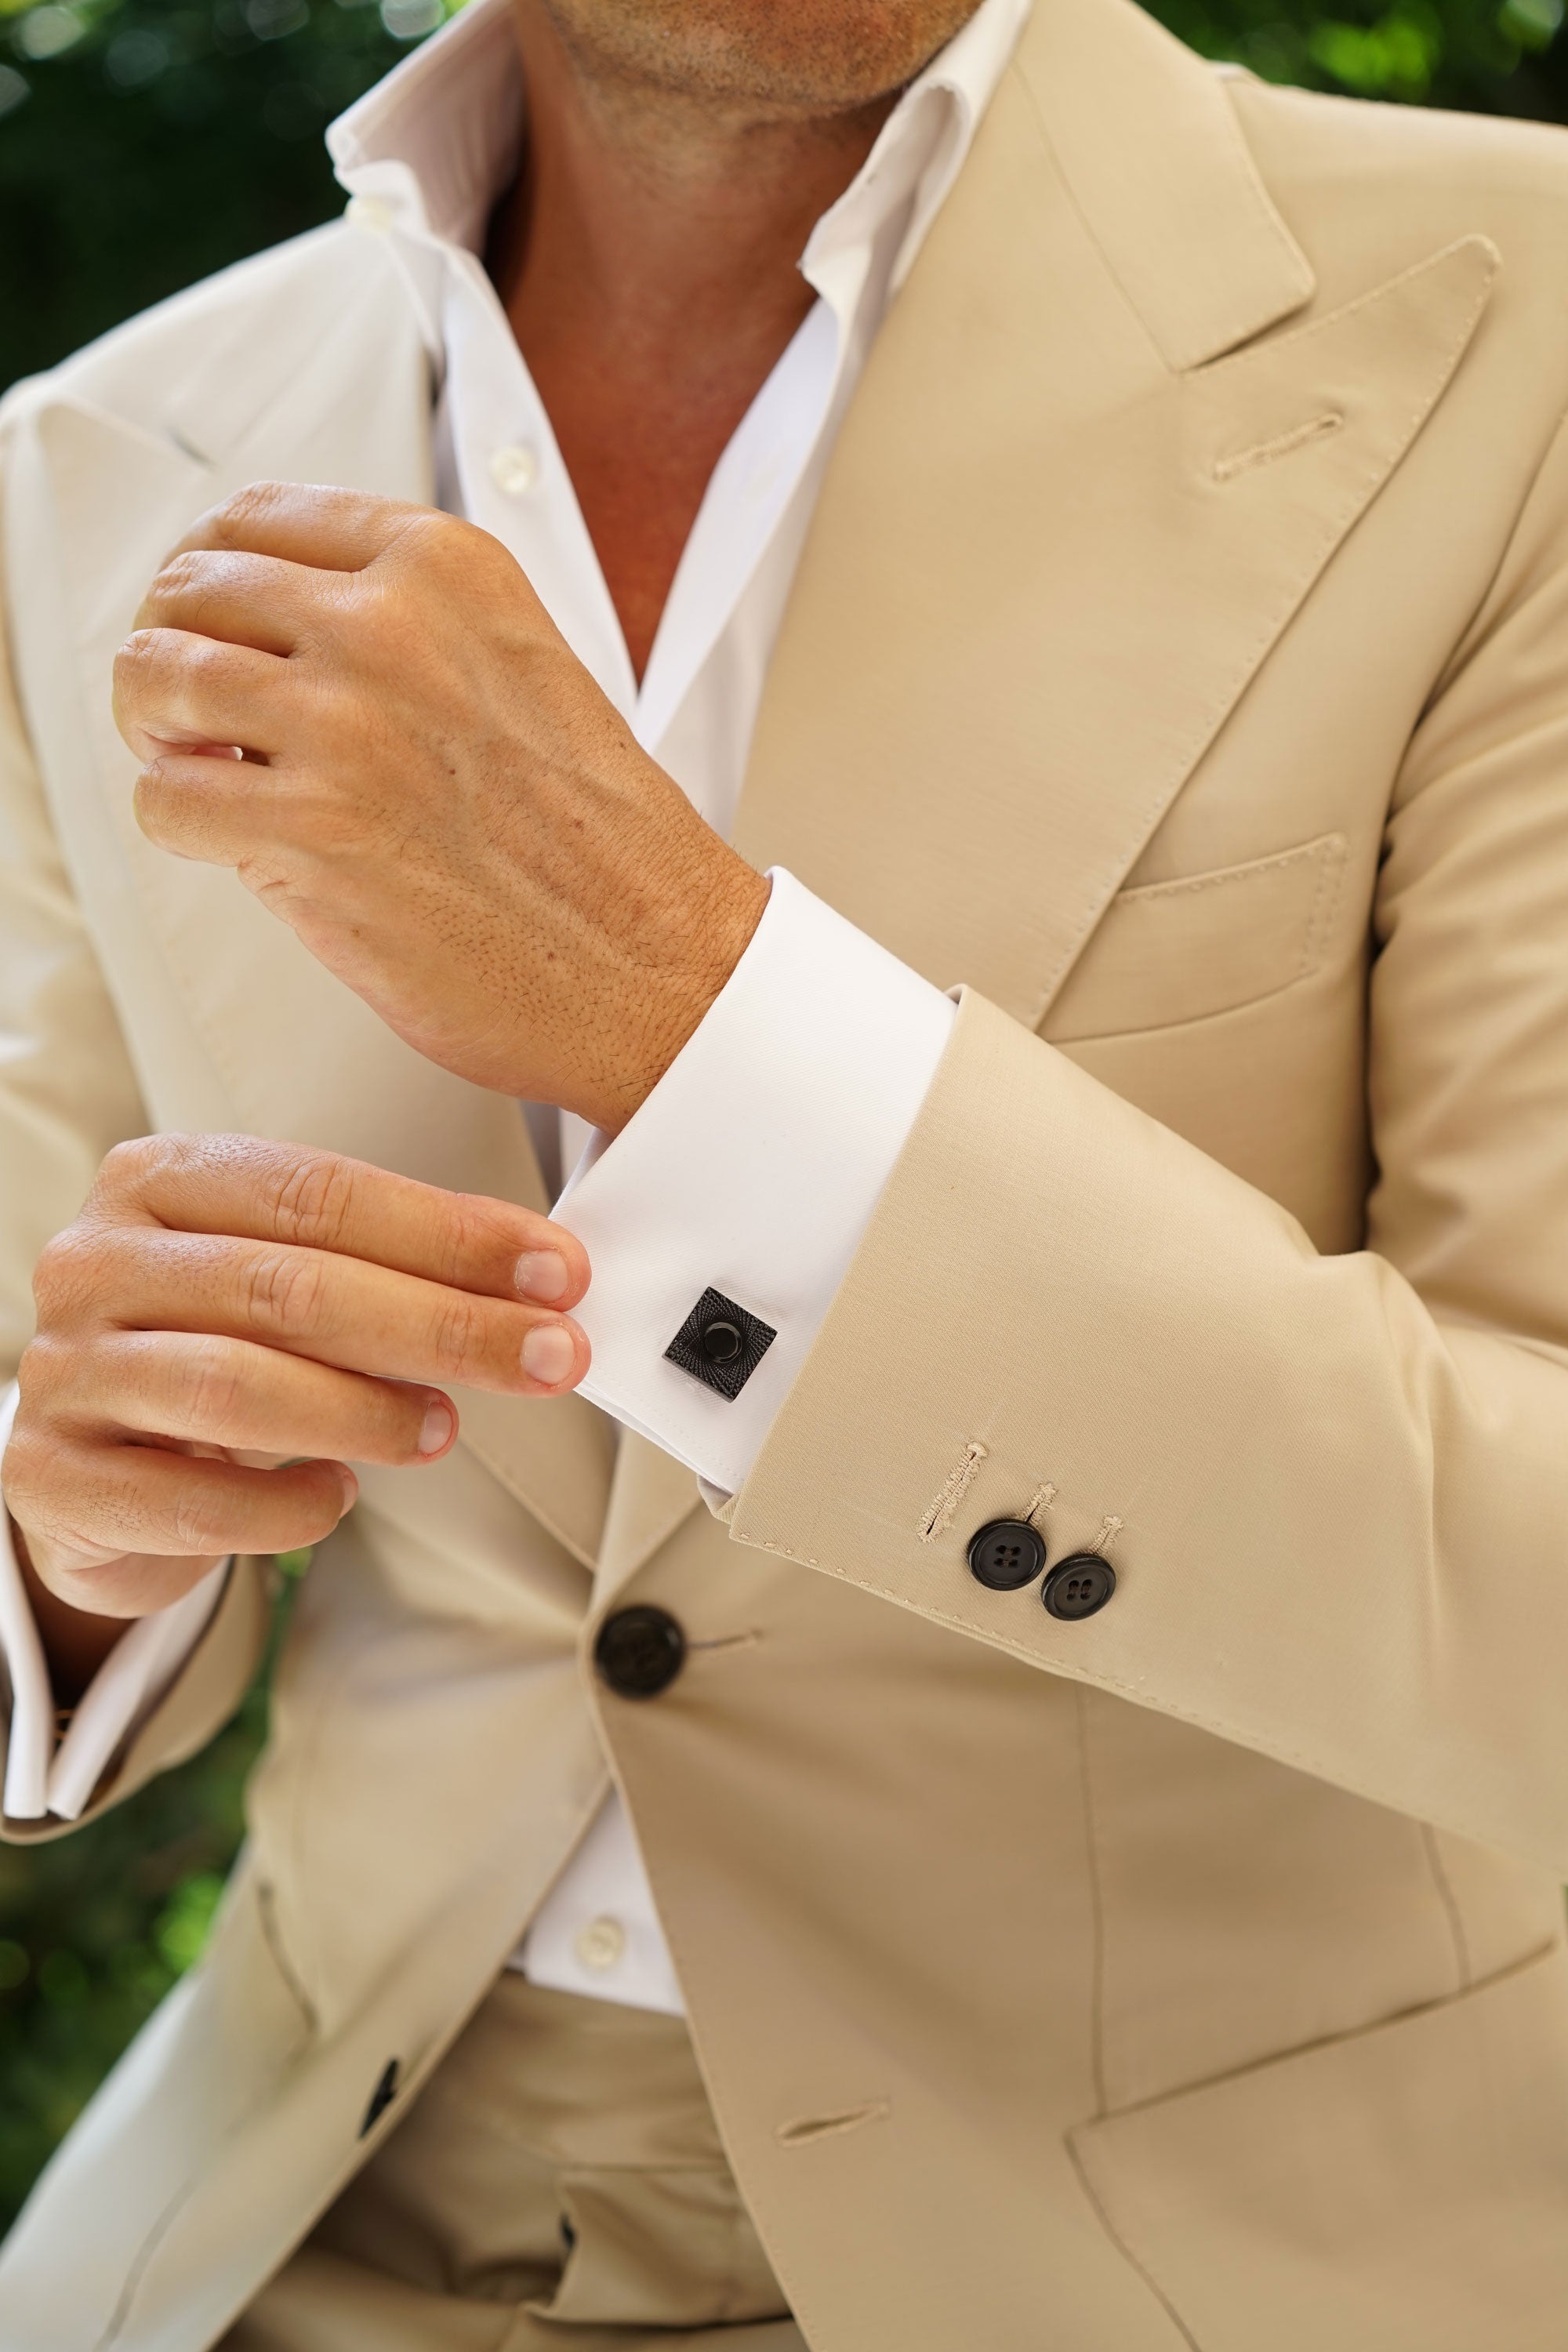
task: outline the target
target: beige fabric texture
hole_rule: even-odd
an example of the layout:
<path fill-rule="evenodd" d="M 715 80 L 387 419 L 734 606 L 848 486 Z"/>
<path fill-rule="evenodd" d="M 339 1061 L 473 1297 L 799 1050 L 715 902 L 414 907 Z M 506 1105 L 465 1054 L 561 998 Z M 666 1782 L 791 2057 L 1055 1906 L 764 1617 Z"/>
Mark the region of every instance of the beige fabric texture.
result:
<path fill-rule="evenodd" d="M 359 2126 L 392 2057 L 411 2100 L 480 2000 L 616 1775 L 646 1853 L 724 2153 L 811 2352 L 1558 2352 L 1568 2310 L 1568 2000 L 1560 1887 L 1568 1855 L 1568 147 L 1558 131 L 1346 104 L 1213 73 L 1121 0 L 1041 0 L 955 189 L 882 331 L 832 460 L 770 676 L 738 832 L 940 984 L 966 990 L 949 1054 L 814 1351 L 741 1495 L 714 1517 L 686 1474 L 583 1405 L 464 1397 L 462 1443 L 434 1470 L 377 1473 L 303 1588 L 239 1874 L 212 1947 L 79 2124 L 0 2257 L 4 2352 L 197 2352 L 220 2339 L 378 2145 Z M 186 296 L 14 396 L 4 413 L 7 630 L 19 704 L 0 749 L 5 1346 L 26 1337 L 27 1267 L 112 1136 L 144 1124 L 305 1138 L 437 1182 L 541 1200 L 522 1122 L 405 1050 L 225 873 L 161 856 L 139 837 L 107 697 L 111 656 L 160 554 L 215 498 L 268 474 L 429 496 L 430 379 L 415 318 L 383 242 L 336 226 Z M 254 1567 L 99 1801 L 110 1803 L 223 1718 L 256 1655 L 262 1570 Z M 1120 1578 L 1112 1604 L 1076 1625 L 970 1578 L 963 1547 L 984 1520 L 1033 1509 L 1054 1554 L 1101 1545 Z M 585 1663 L 605 1612 L 634 1598 L 674 1610 L 693 1643 L 686 1672 L 656 1703 L 614 1700 Z"/>
<path fill-rule="evenodd" d="M 655 2352 L 719 2345 L 724 2352 L 804 2352 L 724 2156 L 683 2021 L 540 1988 L 505 1972 L 396 2127 L 223 2344 L 223 2352 Z"/>

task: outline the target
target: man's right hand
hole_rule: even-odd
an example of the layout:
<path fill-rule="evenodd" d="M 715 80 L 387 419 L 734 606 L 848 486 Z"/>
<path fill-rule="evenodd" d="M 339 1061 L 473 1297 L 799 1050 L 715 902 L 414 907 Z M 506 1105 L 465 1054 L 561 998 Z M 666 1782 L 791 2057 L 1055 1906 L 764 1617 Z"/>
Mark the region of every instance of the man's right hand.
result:
<path fill-rule="evenodd" d="M 581 1244 L 538 1214 L 492 1199 L 449 1193 L 332 1154 L 239 1136 L 167 1136 L 121 1146 L 109 1155 L 79 1218 L 45 1249 L 35 1277 L 39 1328 L 20 1366 L 20 1402 L 0 1478 L 51 1652 L 78 1685 L 128 1621 L 172 1604 L 230 1551 L 279 1553 L 321 1540 L 358 1492 L 349 1461 L 400 1465 L 437 1460 L 458 1431 L 447 1381 L 530 1398 L 574 1388 L 589 1365 L 586 1336 L 562 1310 L 582 1298 L 590 1272 Z"/>

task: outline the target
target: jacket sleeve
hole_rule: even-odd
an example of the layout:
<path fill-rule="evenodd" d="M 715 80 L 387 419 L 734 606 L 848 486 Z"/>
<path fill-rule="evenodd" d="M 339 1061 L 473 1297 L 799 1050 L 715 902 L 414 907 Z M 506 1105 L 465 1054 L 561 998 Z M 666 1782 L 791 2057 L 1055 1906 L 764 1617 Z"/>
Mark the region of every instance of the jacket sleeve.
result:
<path fill-rule="evenodd" d="M 1370 1107 L 1378 1171 L 1362 1252 L 1324 1256 L 1280 1207 L 979 999 L 968 997 L 914 1130 L 803 1371 L 728 1515 L 735 1538 L 847 1580 L 969 1637 L 1203 1727 L 1379 1801 L 1568 1873 L 1568 444 L 1559 432 L 1489 593 L 1408 748 L 1388 811 L 1369 1008 Z M 1099 1545 L 1120 1580 L 1110 1603 L 1076 1623 L 1052 1618 L 1033 1589 L 989 1591 L 967 1571 L 965 1542 L 983 1522 L 1023 1513 L 1048 1485 L 1051 1557 Z"/>
<path fill-rule="evenodd" d="M 9 1382 L 33 1328 L 30 1274 L 45 1242 L 77 1213 L 104 1154 L 118 1141 L 145 1131 L 146 1119 L 121 1030 L 66 874 L 21 717 L 0 630 L 0 1389 Z M 191 1660 L 106 1775 L 84 1820 L 204 1743 L 234 1709 L 259 1657 L 268 1622 L 263 1563 L 237 1562 L 225 1596 Z M 0 1839 L 55 1836 L 70 1824 L 47 1818 L 36 1821 L 0 1820 Z M 11 1674 L 0 1659 L 0 1788 L 6 1778 Z"/>

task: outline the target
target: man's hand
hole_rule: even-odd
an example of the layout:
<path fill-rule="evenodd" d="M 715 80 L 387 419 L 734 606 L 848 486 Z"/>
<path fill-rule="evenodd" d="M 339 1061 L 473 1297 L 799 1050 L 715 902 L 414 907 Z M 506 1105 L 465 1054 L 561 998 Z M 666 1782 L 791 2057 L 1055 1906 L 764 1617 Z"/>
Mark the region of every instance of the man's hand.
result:
<path fill-rule="evenodd" d="M 643 751 L 550 621 L 520 568 L 494 538 L 439 513 L 342 491 L 260 484 L 214 509 L 159 572 L 115 669 L 120 730 L 146 765 L 137 789 L 137 817 L 149 837 L 180 855 L 227 866 L 402 1036 L 430 1058 L 485 1087 L 563 1106 L 614 1133 L 662 1076 L 731 972 L 764 907 L 768 885 L 699 818 L 679 788 Z"/>
<path fill-rule="evenodd" d="M 563 1313 L 587 1288 L 586 1255 L 573 1236 L 531 1212 L 482 1197 L 456 1195 L 335 1155 L 242 1137 L 159 1137 L 111 1151 L 80 1217 L 45 1251 L 35 1277 L 40 1328 L 20 1367 L 21 1401 L 0 1478 L 33 1577 L 67 1609 L 103 1621 L 133 1618 L 169 1605 L 229 1551 L 275 1552 L 315 1543 L 333 1528 L 358 1491 L 348 1461 L 403 1465 L 439 1459 L 455 1437 L 458 1413 L 440 1386 L 448 1381 L 528 1398 L 570 1390 L 588 1368 L 587 1339 Z M 116 1629 L 103 1626 L 96 1650 L 107 1651 Z M 79 1628 L 79 1662 L 95 1644 Z"/>

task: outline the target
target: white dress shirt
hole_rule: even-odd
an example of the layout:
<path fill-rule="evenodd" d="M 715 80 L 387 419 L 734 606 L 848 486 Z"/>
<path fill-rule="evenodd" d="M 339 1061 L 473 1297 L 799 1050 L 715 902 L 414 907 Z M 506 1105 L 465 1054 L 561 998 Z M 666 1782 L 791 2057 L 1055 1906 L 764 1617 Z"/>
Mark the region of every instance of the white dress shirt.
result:
<path fill-rule="evenodd" d="M 681 557 L 640 686 L 545 411 L 480 258 L 489 213 L 517 167 L 526 109 L 508 0 L 476 0 L 331 126 L 328 142 L 354 222 L 391 242 L 420 317 L 440 386 L 436 422 L 437 497 L 511 550 L 567 641 L 638 737 L 721 835 L 731 828 L 772 648 L 832 441 L 880 320 L 951 186 L 1027 14 L 1028 0 L 989 0 L 903 94 L 854 183 L 818 220 L 798 266 L 818 298 L 721 456 Z M 584 1394 L 726 1492 L 742 1482 L 839 1285 L 948 1039 L 949 1000 L 780 870 L 760 924 L 731 980 L 674 1065 L 613 1144 L 571 1115 L 524 1106 L 552 1189 L 572 1169 L 555 1213 L 588 1247 L 593 1285 L 578 1313 L 594 1349 Z M 122 1638 L 58 1743 L 44 1661 L 0 1517 L 0 1646 L 13 1691 L 5 1811 L 16 1817 L 77 1816 L 115 1750 L 167 1685 L 211 1614 L 225 1570 Z M 542 1984 L 679 2013 L 683 2002 L 628 1818 L 612 1794 L 544 1904 L 513 1963 Z M 733 1400 L 695 1380 L 665 1352 L 702 1293 L 713 1287 L 775 1334 Z"/>

